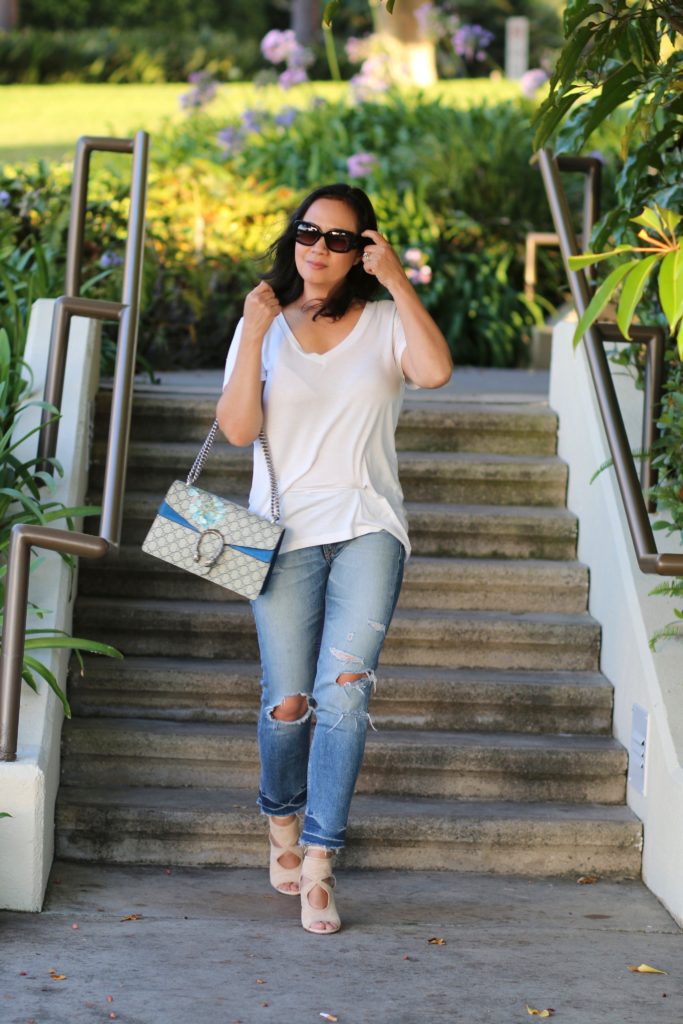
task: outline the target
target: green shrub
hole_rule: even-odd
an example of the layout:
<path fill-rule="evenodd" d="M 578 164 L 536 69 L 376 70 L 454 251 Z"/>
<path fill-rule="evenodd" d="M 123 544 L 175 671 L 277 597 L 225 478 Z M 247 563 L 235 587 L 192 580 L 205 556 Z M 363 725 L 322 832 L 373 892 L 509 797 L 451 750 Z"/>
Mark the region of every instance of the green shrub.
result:
<path fill-rule="evenodd" d="M 58 5 L 52 0 L 20 0 L 20 23 L 22 27 L 30 26 L 53 30 L 93 29 L 108 25 L 126 29 L 142 27 L 156 28 L 163 25 L 170 25 L 179 33 L 209 25 L 213 29 L 232 29 L 235 25 L 239 26 L 240 34 L 246 37 L 259 38 L 274 24 L 279 25 L 284 16 L 265 3 L 255 4 L 246 0 L 230 0 L 229 5 L 216 0 L 64 0 Z"/>
<path fill-rule="evenodd" d="M 244 38 L 233 32 L 205 29 L 183 32 L 161 27 L 123 30 L 115 27 L 74 31 L 49 31 L 33 29 L 10 33 L 0 33 L 0 84 L 25 83 L 49 83 L 66 81 L 144 83 L 185 81 L 192 72 L 205 69 L 223 82 L 248 77 L 266 65 L 260 54 L 257 37 Z"/>
<path fill-rule="evenodd" d="M 461 108 L 423 96 L 395 97 L 356 105 L 318 99 L 300 112 L 247 111 L 229 124 L 198 112 L 154 137 L 150 172 L 139 353 L 156 367 L 221 365 L 246 292 L 258 279 L 261 256 L 283 225 L 287 214 L 309 189 L 330 180 L 348 179 L 347 159 L 357 152 L 372 152 L 378 162 L 358 183 L 369 191 L 378 212 L 381 228 L 400 253 L 417 246 L 432 273 L 431 281 L 417 285 L 424 301 L 443 327 L 457 363 L 504 366 L 524 364 L 531 327 L 541 319 L 541 307 L 526 302 L 521 291 L 526 230 L 549 228 L 549 218 L 539 173 L 529 165 L 528 104 L 520 102 Z M 50 251 L 61 276 L 68 218 L 70 167 L 39 164 L 0 174 L 0 187 L 11 199 L 0 215 L 0 241 L 9 231 L 14 245 L 41 246 Z M 84 276 L 93 294 L 117 298 L 120 268 L 112 265 L 122 255 L 127 216 L 128 162 L 99 164 L 90 188 Z M 565 285 L 560 266 L 542 253 L 539 294 L 556 303 Z M 228 151 L 217 137 L 220 130 L 236 140 Z M 113 338 L 105 334 L 107 355 L 113 357 Z"/>
<path fill-rule="evenodd" d="M 222 128 L 223 147 L 216 145 L 218 122 L 204 113 L 168 130 L 156 151 L 161 164 L 170 168 L 188 160 L 193 152 L 209 163 L 221 163 L 239 177 L 252 176 L 274 188 L 284 184 L 299 196 L 322 182 L 348 178 L 347 160 L 355 153 L 371 153 L 376 163 L 358 182 L 368 190 L 377 208 L 382 230 L 399 250 L 417 246 L 425 253 L 433 275 L 431 283 L 419 286 L 425 302 L 445 331 L 456 362 L 503 366 L 524 364 L 532 327 L 543 319 L 539 305 L 527 302 L 522 293 L 525 236 L 529 229 L 550 229 L 550 220 L 540 175 L 530 166 L 531 144 L 528 103 L 521 102 L 459 108 L 420 95 L 409 98 L 396 93 L 382 101 L 356 103 L 315 101 L 309 109 L 289 112 L 289 118 L 263 110 L 248 111 Z M 560 264 L 546 260 L 541 264 L 541 291 L 551 302 L 559 299 L 562 283 Z"/>

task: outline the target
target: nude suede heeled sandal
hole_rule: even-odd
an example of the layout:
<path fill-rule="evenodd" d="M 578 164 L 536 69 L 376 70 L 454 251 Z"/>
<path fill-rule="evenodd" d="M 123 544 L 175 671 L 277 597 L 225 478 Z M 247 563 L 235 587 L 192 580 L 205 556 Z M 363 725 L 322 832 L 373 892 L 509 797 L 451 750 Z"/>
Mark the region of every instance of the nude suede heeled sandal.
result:
<path fill-rule="evenodd" d="M 281 886 L 292 883 L 299 887 L 303 856 L 302 848 L 298 845 L 299 831 L 299 823 L 297 819 L 285 825 L 275 825 L 271 820 L 269 824 L 270 860 L 269 869 L 270 883 L 277 891 L 285 895 L 294 896 L 299 896 L 299 888 L 291 890 L 281 888 Z M 287 868 L 282 866 L 280 859 L 285 853 L 293 853 L 298 859 L 298 863 L 295 867 Z"/>
<path fill-rule="evenodd" d="M 306 855 L 302 865 L 300 883 L 301 905 L 301 919 L 302 925 L 305 930 L 314 934 L 334 934 L 340 930 L 341 926 L 340 918 L 336 908 L 333 890 L 337 882 L 331 872 L 331 858 Z M 310 904 L 309 895 L 316 886 L 320 887 L 327 894 L 327 905 L 323 908 L 315 908 Z M 310 926 L 317 922 L 323 922 L 333 925 L 333 929 L 319 930 Z"/>

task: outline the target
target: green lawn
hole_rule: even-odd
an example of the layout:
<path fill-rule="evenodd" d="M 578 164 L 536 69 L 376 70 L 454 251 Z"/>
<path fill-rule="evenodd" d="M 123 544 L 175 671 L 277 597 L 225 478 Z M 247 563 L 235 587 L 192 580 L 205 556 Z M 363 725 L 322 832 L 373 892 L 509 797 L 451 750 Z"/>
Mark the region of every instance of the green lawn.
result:
<path fill-rule="evenodd" d="M 178 120 L 188 116 L 179 109 L 179 96 L 189 88 L 186 84 L 75 84 L 0 86 L 0 163 L 39 157 L 50 159 L 71 158 L 77 138 L 82 135 L 103 135 L 126 136 L 141 128 L 153 133 L 160 129 L 166 119 Z M 327 82 L 300 86 L 286 93 L 275 86 L 257 88 L 248 82 L 221 86 L 217 98 L 208 109 L 212 115 L 230 117 L 247 107 L 256 105 L 274 109 L 285 105 L 304 106 L 316 95 L 333 98 L 347 94 L 347 85 Z M 488 100 L 493 102 L 519 96 L 519 86 L 509 81 L 490 82 L 486 79 L 441 82 L 434 89 L 450 103 L 467 105 Z"/>

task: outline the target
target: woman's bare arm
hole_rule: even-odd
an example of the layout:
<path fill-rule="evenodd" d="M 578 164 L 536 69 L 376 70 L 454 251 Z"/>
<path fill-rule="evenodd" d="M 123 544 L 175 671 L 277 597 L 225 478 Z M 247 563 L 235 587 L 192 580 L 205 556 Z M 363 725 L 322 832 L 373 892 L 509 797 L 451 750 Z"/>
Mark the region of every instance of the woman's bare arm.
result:
<path fill-rule="evenodd" d="M 378 278 L 390 293 L 394 301 L 406 335 L 407 347 L 402 356 L 402 368 L 405 375 L 410 381 L 423 388 L 437 388 L 447 383 L 451 376 L 453 365 L 449 349 L 443 334 L 420 300 L 415 290 L 409 281 L 394 250 L 380 234 L 371 230 L 362 233 L 374 240 L 375 244 L 366 248 L 363 260 L 364 269 Z"/>
<path fill-rule="evenodd" d="M 273 289 L 263 281 L 249 293 L 245 301 L 242 333 L 235 365 L 216 407 L 216 416 L 221 430 L 230 443 L 239 446 L 249 445 L 257 438 L 263 423 L 261 364 L 262 343 L 265 335 L 281 308 Z"/>

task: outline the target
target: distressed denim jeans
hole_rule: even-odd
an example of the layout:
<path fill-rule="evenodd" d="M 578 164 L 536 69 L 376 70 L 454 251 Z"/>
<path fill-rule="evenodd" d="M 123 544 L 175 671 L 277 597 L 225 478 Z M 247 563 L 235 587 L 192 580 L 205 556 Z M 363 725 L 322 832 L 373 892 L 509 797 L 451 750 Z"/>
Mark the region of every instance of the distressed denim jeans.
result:
<path fill-rule="evenodd" d="M 262 699 L 258 730 L 261 771 L 258 804 L 264 814 L 283 817 L 305 809 L 301 842 L 331 849 L 343 848 L 350 804 L 363 756 L 369 716 L 368 702 L 375 685 L 375 667 L 401 590 L 405 553 L 402 543 L 383 530 L 339 543 L 308 547 L 283 554 L 278 559 L 266 591 L 252 603 L 258 635 L 262 667 Z M 272 712 L 286 696 L 305 695 L 309 708 L 299 720 L 286 721 L 273 718 Z M 363 675 L 355 681 L 339 683 L 337 679 L 347 673 Z M 312 731 L 312 712 L 315 716 L 315 727 Z"/>

